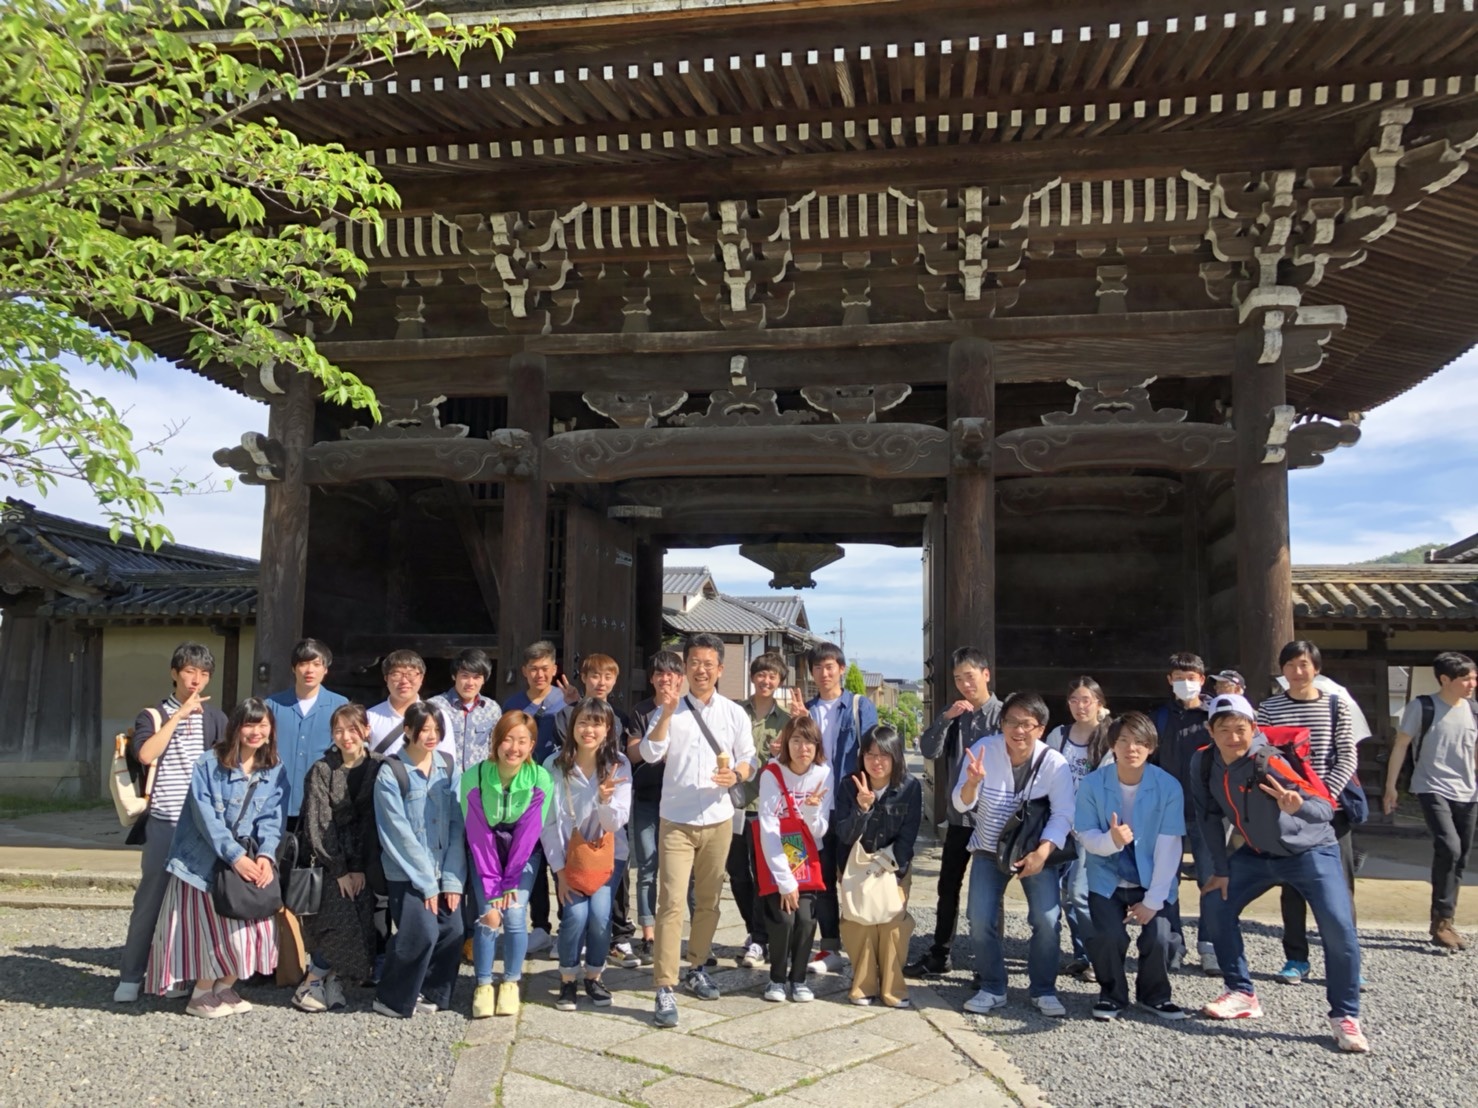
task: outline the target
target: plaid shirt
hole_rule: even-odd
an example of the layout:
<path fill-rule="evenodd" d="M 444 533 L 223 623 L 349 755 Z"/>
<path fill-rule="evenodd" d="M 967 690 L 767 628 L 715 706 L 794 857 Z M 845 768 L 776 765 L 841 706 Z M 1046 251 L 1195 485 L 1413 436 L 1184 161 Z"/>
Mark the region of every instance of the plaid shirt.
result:
<path fill-rule="evenodd" d="M 451 738 L 455 745 L 457 765 L 464 769 L 474 766 L 488 757 L 491 735 L 503 711 L 495 700 L 479 695 L 468 708 L 454 689 L 430 699 L 432 703 L 442 708 L 452 727 Z"/>

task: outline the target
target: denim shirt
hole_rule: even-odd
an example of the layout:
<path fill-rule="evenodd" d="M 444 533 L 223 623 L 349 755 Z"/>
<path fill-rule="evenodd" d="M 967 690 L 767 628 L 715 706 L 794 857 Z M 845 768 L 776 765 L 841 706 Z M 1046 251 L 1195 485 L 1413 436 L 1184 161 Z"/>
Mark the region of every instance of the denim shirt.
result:
<path fill-rule="evenodd" d="M 309 768 L 332 747 L 331 718 L 337 708 L 348 703 L 348 698 L 321 687 L 307 716 L 301 713 L 295 688 L 289 688 L 266 698 L 267 706 L 274 716 L 279 757 L 284 768 L 288 817 L 299 816 L 304 796 L 304 785 Z"/>
<path fill-rule="evenodd" d="M 257 842 L 257 854 L 275 858 L 285 823 L 286 790 L 284 769 L 280 765 L 245 776 L 239 768 L 223 768 L 214 752 L 207 750 L 195 764 L 186 803 L 172 840 L 166 871 L 204 893 L 211 890 L 217 860 L 231 865 L 245 854 L 237 838 L 251 838 Z M 247 811 L 233 835 L 232 830 L 252 781 L 258 782 Z"/>
<path fill-rule="evenodd" d="M 405 758 L 403 749 L 386 760 L 403 762 L 410 782 L 404 798 L 395 774 L 387 764 L 375 780 L 374 803 L 386 881 L 411 883 L 421 898 L 428 899 L 442 892 L 462 894 L 466 877 L 466 853 L 463 816 L 458 793 L 459 774 L 447 765 L 449 754 L 439 750 L 434 753 L 429 778 Z"/>

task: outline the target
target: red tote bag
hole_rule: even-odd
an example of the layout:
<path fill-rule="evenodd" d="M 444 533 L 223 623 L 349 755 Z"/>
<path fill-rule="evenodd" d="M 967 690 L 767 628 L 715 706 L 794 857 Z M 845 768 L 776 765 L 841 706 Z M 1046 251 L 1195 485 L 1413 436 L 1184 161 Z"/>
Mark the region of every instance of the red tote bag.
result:
<path fill-rule="evenodd" d="M 799 813 L 777 765 L 771 763 L 764 768 L 766 772 L 773 772 L 787 805 L 787 812 L 780 817 L 779 825 L 781 844 L 800 892 L 814 892 L 823 890 L 825 886 L 820 855 L 810 829 Z M 780 893 L 765 855 L 757 828 L 753 840 L 758 891 L 761 896 Z"/>

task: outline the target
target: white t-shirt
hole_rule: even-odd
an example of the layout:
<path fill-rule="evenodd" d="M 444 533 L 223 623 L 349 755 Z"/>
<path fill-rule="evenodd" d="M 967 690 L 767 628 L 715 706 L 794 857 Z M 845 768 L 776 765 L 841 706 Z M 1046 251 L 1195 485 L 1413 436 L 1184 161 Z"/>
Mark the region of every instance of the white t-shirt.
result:
<path fill-rule="evenodd" d="M 834 763 L 842 717 L 843 697 L 839 695 L 835 700 L 818 700 L 813 709 L 821 732 L 826 763 Z"/>
<path fill-rule="evenodd" d="M 371 732 L 368 749 L 388 757 L 400 751 L 404 745 L 403 714 L 395 712 L 388 699 L 366 710 Z M 452 739 L 454 732 L 451 719 L 443 708 L 436 706 L 441 716 L 446 740 L 437 748 L 446 752 L 453 760 L 454 768 L 458 768 L 456 744 Z M 378 749 L 380 742 L 397 729 L 400 729 L 391 743 L 383 750 Z"/>
<path fill-rule="evenodd" d="M 1092 768 L 1089 763 L 1089 749 L 1087 745 L 1080 746 L 1074 743 L 1070 736 L 1070 725 L 1060 725 L 1048 738 L 1047 745 L 1062 754 L 1067 763 L 1072 776 L 1074 791 L 1076 793 L 1084 778 Z"/>
<path fill-rule="evenodd" d="M 311 697 L 304 699 L 299 699 L 297 702 L 300 715 L 305 717 L 311 712 L 319 694 L 316 690 Z"/>

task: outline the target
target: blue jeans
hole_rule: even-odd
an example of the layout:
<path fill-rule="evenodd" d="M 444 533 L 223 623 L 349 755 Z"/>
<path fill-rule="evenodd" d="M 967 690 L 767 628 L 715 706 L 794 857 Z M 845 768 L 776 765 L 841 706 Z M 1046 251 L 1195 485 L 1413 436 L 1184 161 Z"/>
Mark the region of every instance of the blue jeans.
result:
<path fill-rule="evenodd" d="M 1080 846 L 1077 858 L 1060 868 L 1060 901 L 1069 926 L 1071 947 L 1074 960 L 1090 960 L 1089 950 L 1096 931 L 1096 926 L 1090 911 L 1085 855 Z"/>
<path fill-rule="evenodd" d="M 980 975 L 983 989 L 991 994 L 1004 995 L 1008 992 L 1002 940 L 997 931 L 1002 896 L 1011 876 L 1001 873 L 989 853 L 978 853 L 970 865 L 967 909 L 975 971 Z M 1028 904 L 1028 914 L 1032 932 L 1029 947 L 1028 966 L 1031 997 L 1055 995 L 1055 980 L 1058 974 L 1060 921 L 1059 868 L 1050 867 L 1033 876 L 1020 879 Z"/>
<path fill-rule="evenodd" d="M 643 928 L 655 926 L 658 871 L 658 829 L 660 821 L 660 801 L 633 800 L 628 829 L 630 856 L 629 863 L 636 875 L 637 922 Z"/>
<path fill-rule="evenodd" d="M 1290 857 L 1263 856 L 1243 847 L 1229 858 L 1229 885 L 1225 899 L 1215 893 L 1202 897 L 1202 918 L 1215 917 L 1218 930 L 1216 952 L 1227 990 L 1254 994 L 1240 928 L 1240 914 L 1250 902 L 1277 885 L 1289 886 L 1302 895 L 1314 913 L 1325 954 L 1326 993 L 1331 1017 L 1359 1017 L 1360 954 L 1353 909 L 1338 846 L 1331 843 Z"/>
<path fill-rule="evenodd" d="M 612 925 L 612 900 L 615 889 L 627 864 L 625 860 L 617 860 L 610 877 L 604 885 L 588 896 L 576 894 L 563 906 L 558 939 L 559 966 L 562 978 L 573 978 L 579 969 L 583 945 L 587 977 L 599 976 L 609 953 Z"/>
<path fill-rule="evenodd" d="M 387 946 L 386 959 L 377 995 L 378 1001 L 406 1018 L 412 1015 L 419 995 L 440 1009 L 450 1009 L 452 991 L 458 974 L 463 931 L 461 911 L 449 912 L 439 899 L 436 913 L 427 910 L 418 892 L 407 882 L 389 881 L 388 886 L 389 913 L 395 924 L 395 932 Z"/>
<path fill-rule="evenodd" d="M 470 897 L 477 920 L 473 934 L 473 963 L 477 984 L 492 984 L 498 936 L 501 931 L 504 940 L 503 961 L 505 982 L 520 982 L 528 944 L 528 906 L 533 885 L 540 871 L 542 851 L 536 848 L 523 870 L 515 893 L 517 906 L 503 909 L 501 928 L 490 928 L 481 922 L 480 917 L 487 912 L 487 899 L 483 894 L 483 884 L 474 867 L 469 880 Z"/>

